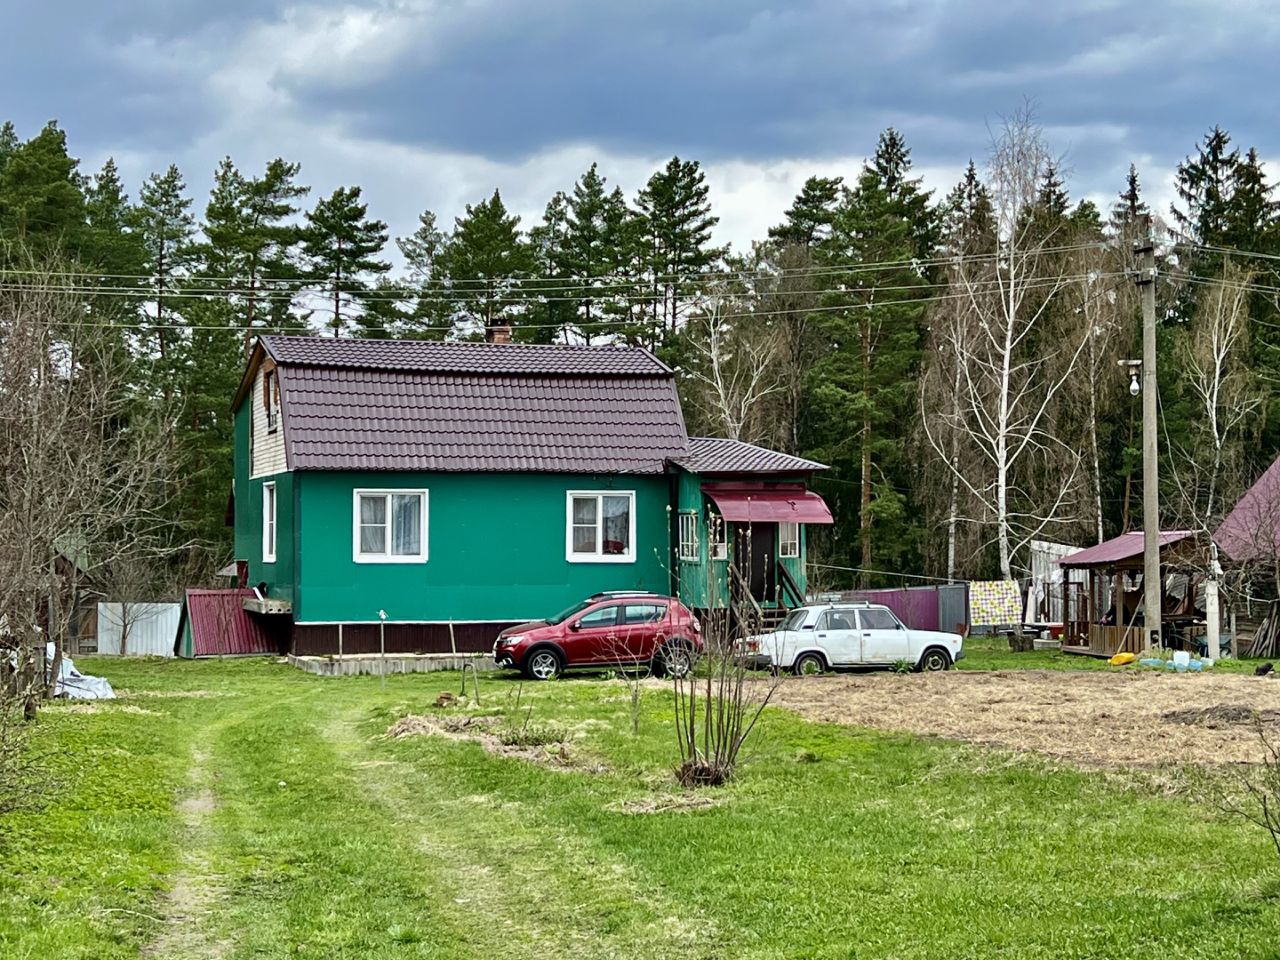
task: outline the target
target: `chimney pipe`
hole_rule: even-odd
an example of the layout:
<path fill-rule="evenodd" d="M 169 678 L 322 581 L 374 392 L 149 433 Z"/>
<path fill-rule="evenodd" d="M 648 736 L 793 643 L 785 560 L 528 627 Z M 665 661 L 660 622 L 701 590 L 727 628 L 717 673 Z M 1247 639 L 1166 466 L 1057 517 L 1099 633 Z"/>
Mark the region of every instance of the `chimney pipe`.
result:
<path fill-rule="evenodd" d="M 511 329 L 510 325 L 504 324 L 499 324 L 486 328 L 486 341 L 490 343 L 499 344 L 511 343 Z"/>

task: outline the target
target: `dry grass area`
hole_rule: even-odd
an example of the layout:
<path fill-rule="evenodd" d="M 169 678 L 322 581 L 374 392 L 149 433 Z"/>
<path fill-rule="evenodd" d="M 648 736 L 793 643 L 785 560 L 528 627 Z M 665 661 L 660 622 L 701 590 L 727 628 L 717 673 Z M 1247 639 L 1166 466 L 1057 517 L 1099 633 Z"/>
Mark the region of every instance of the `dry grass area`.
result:
<path fill-rule="evenodd" d="M 1133 671 L 953 671 L 945 673 L 905 675 L 885 674 L 844 675 L 789 680 L 774 694 L 774 702 L 812 720 L 910 732 L 1038 753 L 1090 766 L 1143 766 L 1185 762 L 1206 764 L 1259 761 L 1262 752 L 1255 724 L 1259 718 L 1272 729 L 1280 726 L 1280 680 L 1232 674 L 1174 675 Z"/>

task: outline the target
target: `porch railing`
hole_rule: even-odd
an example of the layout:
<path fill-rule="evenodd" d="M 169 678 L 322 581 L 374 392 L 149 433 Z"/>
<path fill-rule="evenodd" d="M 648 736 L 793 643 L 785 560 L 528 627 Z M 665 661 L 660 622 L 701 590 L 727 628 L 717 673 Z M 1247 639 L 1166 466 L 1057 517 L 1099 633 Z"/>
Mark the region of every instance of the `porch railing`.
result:
<path fill-rule="evenodd" d="M 792 574 L 786 566 L 778 564 L 777 568 L 779 576 L 781 598 L 784 605 L 791 607 L 803 606 L 806 601 L 802 590 Z"/>

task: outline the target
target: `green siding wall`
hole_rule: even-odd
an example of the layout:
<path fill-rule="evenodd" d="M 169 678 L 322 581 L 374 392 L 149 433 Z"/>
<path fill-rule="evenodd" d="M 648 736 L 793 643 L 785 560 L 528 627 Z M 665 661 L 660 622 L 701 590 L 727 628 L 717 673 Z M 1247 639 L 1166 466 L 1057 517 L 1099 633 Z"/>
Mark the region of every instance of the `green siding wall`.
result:
<path fill-rule="evenodd" d="M 296 577 L 299 543 L 297 517 L 297 474 L 285 473 L 253 479 L 249 479 L 250 403 L 243 403 L 235 414 L 235 557 L 249 562 L 249 585 L 267 582 L 269 596 L 288 599 L 296 603 Z M 264 563 L 262 559 L 262 487 L 265 482 L 276 482 L 277 522 L 276 563 Z"/>
<path fill-rule="evenodd" d="M 709 533 L 708 518 L 714 507 L 710 499 L 703 494 L 701 488 L 704 478 L 697 474 L 679 468 L 676 495 L 676 513 L 697 513 L 698 519 L 699 557 L 697 561 L 677 561 L 678 568 L 677 582 L 680 596 L 688 605 L 699 608 L 724 608 L 728 602 L 728 561 L 714 561 L 709 559 Z M 793 558 L 775 558 L 777 563 L 787 568 L 803 591 L 807 589 L 805 566 L 807 533 L 806 525 L 800 524 L 800 556 Z M 731 561 L 735 556 L 734 525 L 730 524 L 727 532 L 728 555 Z M 673 538 L 678 536 L 678 521 L 673 520 Z M 678 548 L 678 541 L 673 539 L 673 545 Z"/>
<path fill-rule="evenodd" d="M 596 591 L 615 589 L 669 590 L 668 481 L 666 477 L 600 477 L 548 474 L 457 474 L 309 472 L 297 475 L 300 559 L 294 617 L 297 622 L 375 621 L 380 608 L 396 621 L 503 621 L 545 616 Z M 359 488 L 424 488 L 428 490 L 427 563 L 357 564 L 352 557 L 353 490 Z M 635 490 L 637 555 L 634 563 L 569 563 L 565 558 L 566 494 L 568 490 Z"/>

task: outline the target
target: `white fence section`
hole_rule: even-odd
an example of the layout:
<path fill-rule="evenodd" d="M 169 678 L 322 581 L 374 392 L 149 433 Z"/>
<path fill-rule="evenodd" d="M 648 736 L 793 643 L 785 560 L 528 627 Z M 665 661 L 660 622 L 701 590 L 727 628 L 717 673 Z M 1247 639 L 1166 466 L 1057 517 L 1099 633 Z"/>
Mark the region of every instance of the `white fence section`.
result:
<path fill-rule="evenodd" d="M 145 655 L 170 657 L 174 655 L 174 643 L 181 610 L 180 603 L 155 603 L 151 602 L 115 603 L 99 602 L 98 607 L 98 653 L 104 655 Z"/>

